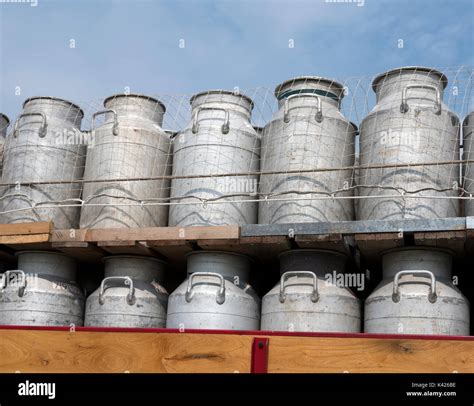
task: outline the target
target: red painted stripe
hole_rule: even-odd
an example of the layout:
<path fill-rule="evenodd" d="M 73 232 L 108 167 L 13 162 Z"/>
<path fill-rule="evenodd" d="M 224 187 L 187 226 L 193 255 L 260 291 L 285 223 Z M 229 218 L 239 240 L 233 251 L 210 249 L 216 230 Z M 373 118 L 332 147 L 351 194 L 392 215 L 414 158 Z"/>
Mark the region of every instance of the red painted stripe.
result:
<path fill-rule="evenodd" d="M 255 337 L 252 344 L 251 361 L 251 373 L 268 373 L 268 359 L 269 345 L 270 339 L 263 337 Z"/>
<path fill-rule="evenodd" d="M 326 333 L 322 332 L 315 333 L 305 332 L 289 332 L 249 330 L 242 331 L 234 330 L 201 330 L 191 329 L 183 331 L 176 329 L 169 329 L 163 328 L 159 329 L 151 328 L 126 328 L 104 327 L 76 327 L 75 332 L 122 332 L 145 333 L 170 333 L 193 334 L 218 334 L 241 335 L 264 336 L 313 337 L 349 338 L 402 339 L 439 340 L 451 340 L 474 341 L 474 336 L 458 336 L 436 335 L 389 334 L 357 333 L 340 333 L 330 332 Z M 24 326 L 0 325 L 0 330 L 23 330 L 70 331 L 70 327 L 32 326 Z"/>

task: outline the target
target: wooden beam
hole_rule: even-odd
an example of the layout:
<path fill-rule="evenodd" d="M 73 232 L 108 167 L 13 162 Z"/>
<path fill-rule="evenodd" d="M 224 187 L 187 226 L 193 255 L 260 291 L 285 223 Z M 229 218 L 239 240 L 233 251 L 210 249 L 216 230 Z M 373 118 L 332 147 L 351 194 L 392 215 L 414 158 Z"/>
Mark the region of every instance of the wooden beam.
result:
<path fill-rule="evenodd" d="M 259 258 L 263 260 L 269 260 L 276 259 L 279 253 L 289 250 L 293 247 L 287 235 L 282 235 L 280 236 L 265 236 L 243 237 L 240 238 L 239 248 L 239 252 Z"/>
<path fill-rule="evenodd" d="M 396 233 L 402 230 L 406 233 L 436 231 L 443 231 L 466 230 L 466 217 L 454 217 L 452 218 L 428 219 L 381 220 L 368 220 L 329 222 L 275 224 L 250 224 L 241 226 L 241 236 L 247 236 L 278 235 L 287 235 L 289 229 L 293 230 L 294 235 L 303 235 L 330 234 L 339 233 L 345 235 L 383 233 Z"/>
<path fill-rule="evenodd" d="M 168 333 L 123 332 L 78 332 L 39 330 L 0 330 L 0 372 L 51 373 L 136 373 L 144 372 L 169 373 L 230 373 L 250 371 L 250 350 L 253 336 Z"/>
<path fill-rule="evenodd" d="M 0 236 L 11 236 L 29 234 L 50 234 L 53 229 L 53 222 L 31 222 L 29 223 L 5 224 L 0 224 Z"/>
<path fill-rule="evenodd" d="M 100 261 L 107 253 L 99 248 L 92 244 L 87 242 L 75 241 L 67 241 L 63 242 L 53 242 L 51 245 L 52 248 L 70 256 L 80 261 L 88 263 L 95 263 Z"/>
<path fill-rule="evenodd" d="M 466 253 L 471 254 L 471 256 L 474 252 L 474 229 L 467 229 L 466 232 L 466 238 L 465 247 Z M 471 218 L 473 217 L 468 217 Z"/>
<path fill-rule="evenodd" d="M 192 244 L 186 241 L 183 241 L 182 244 L 176 245 L 178 244 L 168 245 L 160 244 L 156 246 L 151 243 L 152 242 L 147 242 L 147 245 L 161 256 L 165 258 L 169 262 L 175 264 L 185 267 L 186 263 L 186 255 L 194 250 Z"/>
<path fill-rule="evenodd" d="M 350 252 L 348 246 L 346 239 L 342 234 L 336 233 L 334 234 L 308 235 L 296 235 L 294 240 L 297 246 L 302 249 L 315 249 L 330 250 L 348 254 Z"/>
<path fill-rule="evenodd" d="M 355 240 L 356 244 L 363 256 L 370 261 L 377 260 L 382 252 L 391 249 L 403 246 L 404 244 L 404 240 L 403 233 L 396 232 L 398 233 L 365 234 L 355 234 Z"/>
<path fill-rule="evenodd" d="M 40 244 L 48 243 L 50 240 L 51 233 L 53 229 L 53 222 L 32 222 L 30 223 L 6 224 L 0 224 L 0 243 L 15 248 L 16 245 L 23 245 Z M 23 249 L 28 248 L 32 248 L 30 247 L 23 247 Z"/>
<path fill-rule="evenodd" d="M 295 373 L 411 373 L 433 373 L 474 372 L 474 340 L 463 341 L 457 340 L 439 340 L 375 338 L 307 337 L 283 337 L 275 336 L 270 338 L 268 372 Z"/>
<path fill-rule="evenodd" d="M 50 373 L 65 372 L 88 373 L 163 372 L 180 373 L 247 372 L 251 370 L 252 345 L 254 337 L 264 337 L 269 339 L 268 372 L 274 373 L 433 373 L 474 372 L 474 341 L 473 337 L 459 338 L 423 338 L 364 335 L 325 334 L 308 336 L 249 333 L 240 334 L 204 332 L 180 333 L 163 330 L 157 332 L 143 331 L 82 331 L 27 329 L 0 329 L 0 372 Z"/>
<path fill-rule="evenodd" d="M 150 241 L 156 246 L 160 240 L 166 242 L 179 241 L 212 240 L 238 240 L 240 233 L 239 226 L 200 226 L 198 227 L 162 227 L 129 229 L 88 229 L 86 236 L 86 240 L 95 242 L 104 241 Z"/>
<path fill-rule="evenodd" d="M 429 246 L 448 249 L 459 255 L 463 254 L 466 241 L 466 231 L 447 231 L 445 232 L 424 232 L 414 233 L 414 239 L 416 245 L 425 246 Z"/>
<path fill-rule="evenodd" d="M 131 241 L 102 241 L 97 243 L 97 246 L 105 251 L 110 254 L 119 255 L 139 255 L 155 257 L 158 256 L 157 252 L 147 246 L 145 242 Z"/>
<path fill-rule="evenodd" d="M 48 243 L 50 239 L 50 234 L 26 234 L 22 235 L 14 235 L 0 236 L 0 244 L 8 245 L 9 246 L 13 246 L 21 244 L 37 244 Z"/>
<path fill-rule="evenodd" d="M 54 230 L 52 233 L 51 240 L 53 243 L 58 242 L 86 242 L 86 235 L 88 231 L 87 229 L 68 229 L 66 230 Z"/>

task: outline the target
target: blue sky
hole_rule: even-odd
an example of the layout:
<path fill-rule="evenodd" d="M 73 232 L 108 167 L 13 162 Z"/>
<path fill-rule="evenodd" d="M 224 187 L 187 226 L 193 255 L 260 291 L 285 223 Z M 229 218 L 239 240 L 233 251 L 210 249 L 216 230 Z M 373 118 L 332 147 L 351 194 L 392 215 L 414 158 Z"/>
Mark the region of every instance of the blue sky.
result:
<path fill-rule="evenodd" d="M 95 0 L 39 0 L 36 7 L 26 4 L 9 4 L 3 0 L 0 4 L 0 110 L 13 118 L 18 114 L 23 100 L 32 95 L 53 95 L 77 102 L 99 100 L 128 88 L 133 92 L 152 94 L 189 94 L 208 89 L 237 87 L 244 89 L 266 86 L 270 88 L 291 77 L 302 75 L 320 75 L 338 79 L 361 76 L 371 76 L 397 66 L 412 65 L 443 67 L 474 66 L 474 0 L 365 0 L 362 7 L 356 3 L 339 4 L 318 0 L 252 0 L 222 0 L 218 1 L 190 0 L 167 1 Z M 398 48 L 398 39 L 404 40 L 404 48 Z M 75 48 L 70 48 L 70 39 L 75 40 Z M 294 48 L 289 47 L 289 40 L 294 40 Z M 14 94 L 19 85 L 22 94 Z M 184 38 L 184 48 L 178 46 Z"/>

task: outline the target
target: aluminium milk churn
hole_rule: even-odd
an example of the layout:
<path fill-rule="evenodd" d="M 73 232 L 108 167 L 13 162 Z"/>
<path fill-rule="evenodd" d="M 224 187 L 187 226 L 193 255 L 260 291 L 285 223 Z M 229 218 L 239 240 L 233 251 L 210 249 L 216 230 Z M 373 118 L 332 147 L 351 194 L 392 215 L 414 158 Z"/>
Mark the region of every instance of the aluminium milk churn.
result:
<path fill-rule="evenodd" d="M 159 101 L 148 96 L 131 94 L 120 94 L 107 98 L 104 102 L 105 109 L 94 114 L 92 120 L 92 139 L 87 152 L 83 198 L 85 204 L 82 209 L 80 222 L 81 228 L 130 228 L 166 226 L 168 217 L 167 197 L 169 199 L 169 178 L 159 178 L 170 175 L 172 163 L 170 136 L 161 128 L 166 107 Z M 105 116 L 105 122 L 95 130 L 96 117 Z"/>
<path fill-rule="evenodd" d="M 279 283 L 265 295 L 262 302 L 261 330 L 313 332 L 361 332 L 361 308 L 359 300 L 344 282 L 346 256 L 340 253 L 322 250 L 302 249 L 297 249 L 280 253 L 280 261 L 281 277 Z"/>
<path fill-rule="evenodd" d="M 463 159 L 465 160 L 474 161 L 474 110 L 471 113 L 467 115 L 463 123 Z M 463 178 L 465 192 L 468 196 L 472 196 L 470 200 L 464 200 L 465 204 L 465 216 L 474 216 L 474 201 L 472 200 L 474 193 L 474 162 L 471 162 L 464 165 L 463 171 L 464 180 Z"/>
<path fill-rule="evenodd" d="M 171 183 L 171 204 L 169 219 L 169 226 L 181 226 L 244 224 L 255 224 L 257 220 L 257 205 L 256 201 L 259 164 L 260 137 L 250 123 L 250 119 L 253 103 L 247 96 L 227 91 L 217 90 L 196 94 L 191 98 L 192 120 L 184 130 L 177 134 L 173 141 L 174 158 L 173 173 L 174 178 Z M 241 176 L 230 176 L 237 174 Z"/>
<path fill-rule="evenodd" d="M 360 128 L 360 163 L 362 167 L 375 166 L 371 169 L 360 169 L 358 183 L 359 196 L 363 197 L 359 202 L 356 216 L 357 220 L 392 220 L 425 218 L 429 219 L 459 216 L 458 188 L 459 184 L 459 165 L 446 163 L 459 159 L 459 119 L 442 102 L 444 88 L 447 84 L 447 78 L 443 73 L 429 68 L 417 67 L 405 67 L 392 70 L 377 76 L 371 85 L 376 94 L 377 105 L 362 122 Z"/>
<path fill-rule="evenodd" d="M 3 161 L 4 149 L 5 139 L 7 135 L 7 130 L 10 122 L 8 117 L 0 112 L 0 177 L 1 177 L 3 165 Z"/>
<path fill-rule="evenodd" d="M 12 184 L 3 190 L 3 198 L 0 204 L 0 223 L 18 223 L 40 221 L 53 221 L 56 228 L 61 229 L 77 228 L 79 219 L 80 205 L 79 199 L 81 195 L 82 186 L 80 182 L 84 173 L 85 151 L 80 129 L 83 113 L 79 107 L 68 101 L 51 97 L 35 97 L 27 99 L 24 103 L 22 112 L 15 121 L 12 132 L 6 139 L 3 166 L 3 182 Z M 49 182 L 49 184 L 27 184 L 31 182 Z"/>
<path fill-rule="evenodd" d="M 343 116 L 339 109 L 344 93 L 344 87 L 333 80 L 319 77 L 307 76 L 291 79 L 284 82 L 274 90 L 280 108 L 271 121 L 265 127 L 263 132 L 261 160 L 262 164 L 262 174 L 260 182 L 260 198 L 264 198 L 259 204 L 259 224 L 341 221 L 353 219 L 353 204 L 351 198 L 353 191 L 352 167 L 354 163 L 356 127 Z"/>
<path fill-rule="evenodd" d="M 250 261 L 246 256 L 240 254 L 214 251 L 196 251 L 188 255 L 187 264 L 188 278 L 170 295 L 168 311 L 167 327 L 182 329 L 214 329 L 237 330 L 258 330 L 260 325 L 260 300 L 249 283 Z"/>
<path fill-rule="evenodd" d="M 365 301 L 365 324 L 364 331 L 368 333 L 451 335 L 469 335 L 469 302 L 453 283 L 451 277 L 452 257 L 449 252 L 428 248 L 409 247 L 389 251 L 383 257 L 383 280 Z"/>
<path fill-rule="evenodd" d="M 145 328 L 158 328 L 165 327 L 166 319 L 166 310 L 168 298 L 168 294 L 161 284 L 164 276 L 165 263 L 155 258 L 142 256 L 120 255 L 104 258 L 105 268 L 104 277 L 98 289 L 89 296 L 86 303 L 85 326 L 118 327 Z"/>
<path fill-rule="evenodd" d="M 76 281 L 76 264 L 75 260 L 61 253 L 42 251 L 21 251 L 17 254 L 18 260 L 17 270 L 9 270 L 0 275 L 0 325 L 56 326 L 82 326 L 84 310 L 84 296 Z"/>

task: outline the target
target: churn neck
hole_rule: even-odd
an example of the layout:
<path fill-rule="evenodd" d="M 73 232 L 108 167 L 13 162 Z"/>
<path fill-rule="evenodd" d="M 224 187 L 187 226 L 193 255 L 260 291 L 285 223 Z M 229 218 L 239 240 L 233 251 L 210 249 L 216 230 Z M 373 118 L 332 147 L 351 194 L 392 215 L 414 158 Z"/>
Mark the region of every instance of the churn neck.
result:
<path fill-rule="evenodd" d="M 23 109 L 22 113 L 44 113 L 48 122 L 49 120 L 54 119 L 63 122 L 68 122 L 75 126 L 80 127 L 84 114 L 83 110 L 78 105 L 66 100 L 54 97 L 35 96 L 27 99 L 23 104 Z"/>
<path fill-rule="evenodd" d="M 428 249 L 415 249 L 406 248 L 402 249 L 389 251 L 383 255 L 382 261 L 383 263 L 383 275 L 384 279 L 389 279 L 394 278 L 397 273 L 401 271 L 408 271 L 412 270 L 419 271 L 430 271 L 438 278 L 450 278 L 452 274 L 452 256 L 448 251 Z"/>
<path fill-rule="evenodd" d="M 105 277 L 118 276 L 127 276 L 132 279 L 147 282 L 157 281 L 158 282 L 162 282 L 164 278 L 165 267 L 165 263 L 156 258 L 137 256 L 132 256 L 118 255 L 120 256 L 107 257 L 103 259 L 105 266 L 104 275 Z"/>
<path fill-rule="evenodd" d="M 17 269 L 21 270 L 27 274 L 47 275 L 56 277 L 63 280 L 74 281 L 76 278 L 76 270 L 77 264 L 74 259 L 60 253 L 35 251 L 22 251 L 17 254 L 18 260 Z"/>
<path fill-rule="evenodd" d="M 198 272 L 211 272 L 220 274 L 227 280 L 235 284 L 242 286 L 249 283 L 251 264 L 250 259 L 244 255 L 217 251 L 197 251 L 188 255 L 187 260 L 187 271 L 188 275 Z"/>
<path fill-rule="evenodd" d="M 448 82 L 447 77 L 441 72 L 432 68 L 420 67 L 402 67 L 388 71 L 377 76 L 372 83 L 372 88 L 376 95 L 377 102 L 388 96 L 392 95 L 401 99 L 402 93 L 407 86 L 412 86 L 412 95 L 425 95 L 431 90 L 428 88 L 423 88 L 423 86 L 434 86 L 439 92 L 442 99 L 443 92 Z M 434 97 L 435 95 L 430 96 Z"/>
<path fill-rule="evenodd" d="M 209 90 L 211 91 L 201 92 L 191 97 L 190 102 L 193 112 L 200 108 L 213 109 L 223 109 L 227 110 L 231 113 L 234 112 L 242 114 L 249 119 L 254 105 L 253 101 L 248 96 L 235 92 L 223 90 Z"/>
<path fill-rule="evenodd" d="M 307 96 L 309 97 L 316 96 L 325 102 L 338 107 L 344 95 L 344 89 L 343 85 L 331 79 L 315 76 L 302 76 L 287 80 L 276 87 L 274 93 L 281 108 L 285 101 L 290 97 L 301 96 L 302 97 Z"/>
<path fill-rule="evenodd" d="M 339 273 L 343 273 L 345 270 L 345 264 L 347 260 L 346 256 L 340 253 L 336 252 L 320 250 L 293 250 L 285 252 L 279 255 L 280 263 L 280 274 L 292 271 L 309 271 L 315 273 L 319 278 L 324 278 L 328 275 L 333 275 L 334 272 Z"/>
<path fill-rule="evenodd" d="M 115 111 L 120 118 L 120 116 L 133 118 L 133 117 L 152 121 L 156 123 L 161 127 L 163 123 L 163 120 L 166 109 L 165 105 L 157 99 L 149 96 L 137 94 L 119 94 L 108 97 L 104 101 L 104 107 L 107 109 L 111 109 Z"/>

